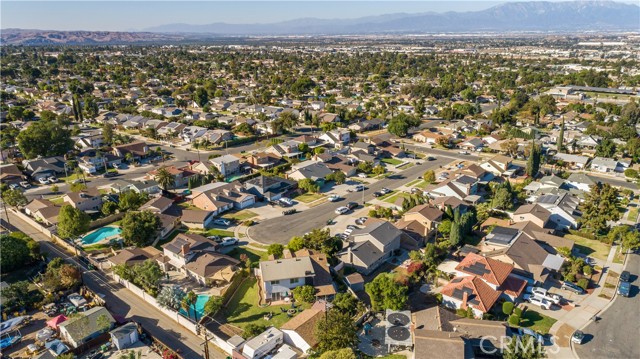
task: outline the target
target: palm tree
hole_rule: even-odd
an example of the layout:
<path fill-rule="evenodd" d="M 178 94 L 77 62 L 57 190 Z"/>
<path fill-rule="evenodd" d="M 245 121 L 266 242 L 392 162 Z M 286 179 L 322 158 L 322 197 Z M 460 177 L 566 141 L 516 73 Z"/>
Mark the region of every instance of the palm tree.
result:
<path fill-rule="evenodd" d="M 175 185 L 175 179 L 171 173 L 169 172 L 165 166 L 159 168 L 157 172 L 156 171 L 155 179 L 160 185 L 163 189 L 165 191 L 166 191 L 171 187 Z"/>
<path fill-rule="evenodd" d="M 196 304 L 198 296 L 193 291 L 189 291 L 183 299 L 181 303 L 182 308 L 186 311 L 189 317 L 190 317 L 190 310 L 193 309 L 194 317 L 195 321 L 198 322 L 198 314 L 196 310 Z"/>

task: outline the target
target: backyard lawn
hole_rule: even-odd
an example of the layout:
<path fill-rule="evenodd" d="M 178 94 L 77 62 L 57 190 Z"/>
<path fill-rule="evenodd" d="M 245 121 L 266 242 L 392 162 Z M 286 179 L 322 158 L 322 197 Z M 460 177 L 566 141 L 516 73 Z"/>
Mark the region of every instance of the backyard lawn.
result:
<path fill-rule="evenodd" d="M 254 212 L 245 209 L 245 210 L 236 211 L 227 213 L 223 215 L 222 214 L 222 218 L 235 220 L 235 221 L 239 222 L 243 222 L 249 219 L 257 216 L 258 215 Z"/>
<path fill-rule="evenodd" d="M 381 160 L 381 162 L 395 166 L 396 166 L 404 162 L 397 159 L 389 158 L 385 158 Z"/>
<path fill-rule="evenodd" d="M 547 334 L 552 326 L 557 320 L 539 313 L 535 311 L 531 310 L 526 310 L 523 314 L 519 326 L 529 328 L 541 334 Z"/>
<path fill-rule="evenodd" d="M 296 200 L 305 203 L 309 203 L 320 199 L 324 197 L 322 194 L 318 193 L 314 193 L 308 192 L 309 193 L 302 194 L 293 198 Z"/>
<path fill-rule="evenodd" d="M 576 235 L 570 234 L 566 234 L 565 238 L 573 240 L 575 243 L 575 248 L 585 255 L 604 260 L 606 260 L 610 251 L 610 246 L 607 244 L 599 241 L 586 238 Z"/>
<path fill-rule="evenodd" d="M 290 319 L 286 313 L 282 313 L 280 308 L 291 308 L 290 304 L 284 305 L 260 307 L 258 303 L 259 294 L 257 281 L 254 277 L 246 280 L 241 284 L 225 309 L 227 315 L 227 319 L 229 323 L 244 329 L 247 324 L 252 323 L 268 326 L 274 326 L 278 328 Z M 262 317 L 269 312 L 273 312 L 273 316 L 270 320 L 266 320 Z M 307 304 L 303 304 L 304 309 L 310 306 Z"/>

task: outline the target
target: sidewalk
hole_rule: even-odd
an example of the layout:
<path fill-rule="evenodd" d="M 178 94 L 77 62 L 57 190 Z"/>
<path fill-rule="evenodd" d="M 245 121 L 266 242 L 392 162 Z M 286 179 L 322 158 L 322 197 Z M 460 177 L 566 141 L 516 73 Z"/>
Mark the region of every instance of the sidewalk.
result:
<path fill-rule="evenodd" d="M 578 358 L 572 346 L 570 339 L 574 331 L 583 328 L 591 322 L 593 316 L 599 314 L 606 309 L 615 297 L 611 299 L 607 299 L 599 297 L 610 270 L 619 273 L 625 268 L 623 264 L 612 263 L 619 247 L 615 244 L 611 249 L 603 269 L 605 273 L 601 276 L 597 287 L 592 294 L 579 303 L 574 310 L 569 311 L 558 319 L 551 328 L 549 333 L 554 336 L 557 336 L 556 342 L 560 348 L 557 353 L 548 352 L 548 358 L 552 359 L 557 358 Z"/>

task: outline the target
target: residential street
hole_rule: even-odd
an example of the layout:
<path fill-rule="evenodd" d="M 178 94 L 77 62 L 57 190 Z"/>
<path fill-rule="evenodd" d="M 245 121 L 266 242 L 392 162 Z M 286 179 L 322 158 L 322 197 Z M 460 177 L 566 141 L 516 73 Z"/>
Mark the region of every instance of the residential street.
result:
<path fill-rule="evenodd" d="M 573 345 L 580 359 L 592 359 L 611 358 L 619 359 L 630 358 L 640 358 L 640 342 L 638 338 L 640 331 L 640 297 L 638 293 L 640 266 L 640 254 L 633 254 L 629 256 L 626 269 L 631 273 L 631 297 L 616 296 L 612 304 L 600 315 L 601 319 L 588 325 L 583 331 L 587 336 L 585 344 L 579 345 Z"/>
<path fill-rule="evenodd" d="M 174 321 L 160 312 L 152 306 L 143 301 L 129 290 L 111 280 L 98 271 L 88 269 L 84 264 L 60 249 L 49 241 L 47 237 L 19 218 L 9 212 L 10 220 L 10 225 L 30 236 L 41 243 L 41 250 L 50 257 L 60 257 L 82 268 L 84 284 L 92 290 L 103 295 L 108 307 L 112 314 L 116 314 L 139 323 L 155 337 L 173 349 L 180 352 L 185 359 L 203 358 L 203 339 L 189 332 Z M 222 359 L 227 357 L 216 347 L 210 344 L 210 357 L 216 359 Z M 1 215 L 5 226 L 6 212 Z"/>
<path fill-rule="evenodd" d="M 285 244 L 294 236 L 300 236 L 316 228 L 324 227 L 329 219 L 334 219 L 337 215 L 333 212 L 336 208 L 346 205 L 349 201 L 357 202 L 361 205 L 363 201 L 363 192 L 354 192 L 344 196 L 344 199 L 338 202 L 328 202 L 298 213 L 284 217 L 275 218 L 263 221 L 249 228 L 249 236 L 254 240 L 266 244 L 278 243 Z M 412 181 L 429 169 L 436 169 L 451 162 L 451 158 L 445 158 L 441 157 L 433 161 L 422 161 L 422 164 L 414 166 L 393 176 L 378 181 L 372 184 L 366 186 L 369 188 L 364 192 L 364 200 L 367 201 L 373 199 L 373 192 L 378 191 L 385 187 L 394 189 Z M 460 159 L 470 159 L 467 155 Z"/>

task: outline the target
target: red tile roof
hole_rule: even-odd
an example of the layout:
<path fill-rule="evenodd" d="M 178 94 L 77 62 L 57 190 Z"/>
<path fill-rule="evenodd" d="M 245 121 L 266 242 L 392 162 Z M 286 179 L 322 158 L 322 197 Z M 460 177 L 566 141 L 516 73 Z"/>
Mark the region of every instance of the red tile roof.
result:
<path fill-rule="evenodd" d="M 474 276 L 468 276 L 466 277 L 456 277 L 440 291 L 442 294 L 459 300 L 464 301 L 463 297 L 461 293 L 466 292 L 470 292 L 467 297 L 467 304 L 483 312 L 488 312 L 500 296 L 501 292 L 495 290 L 478 277 Z M 463 310 L 465 306 L 463 302 Z"/>
<path fill-rule="evenodd" d="M 489 258 L 473 253 L 469 253 L 460 263 L 455 269 L 458 271 L 472 275 L 478 276 L 489 283 L 496 285 L 501 285 L 507 278 L 513 269 L 513 265 Z M 480 269 L 485 268 L 484 272 L 479 272 L 470 268 L 472 267 L 476 267 Z"/>

